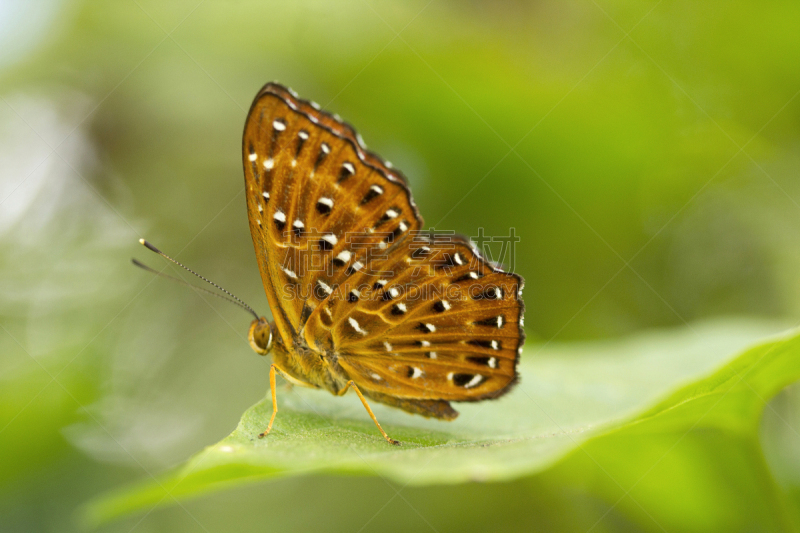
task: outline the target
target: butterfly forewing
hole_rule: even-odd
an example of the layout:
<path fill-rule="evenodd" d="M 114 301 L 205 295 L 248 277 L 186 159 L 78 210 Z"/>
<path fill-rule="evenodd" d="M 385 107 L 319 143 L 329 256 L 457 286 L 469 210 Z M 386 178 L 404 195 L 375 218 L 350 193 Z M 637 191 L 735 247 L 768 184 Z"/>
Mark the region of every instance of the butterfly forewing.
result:
<path fill-rule="evenodd" d="M 464 237 L 431 235 L 421 232 L 422 222 L 403 176 L 376 155 L 366 150 L 353 128 L 276 84 L 267 84 L 256 99 L 246 121 L 243 146 L 248 211 L 254 244 L 269 303 L 284 346 L 303 345 L 335 361 L 335 367 L 375 397 L 450 400 L 475 400 L 502 395 L 516 380 L 516 363 L 523 340 L 522 321 L 521 278 L 491 265 Z"/>
<path fill-rule="evenodd" d="M 296 98 L 286 89 L 275 84 L 268 84 L 257 97 L 248 115 L 243 140 L 243 152 L 250 224 L 256 252 L 269 302 L 285 346 L 292 346 L 294 339 L 313 311 L 351 271 L 362 267 L 371 248 L 378 248 L 385 237 L 401 228 L 407 233 L 419 228 L 420 221 L 403 178 L 362 147 L 352 128 Z M 357 250 L 347 246 L 351 233 L 362 233 Z M 383 220 L 391 207 L 396 216 Z"/>

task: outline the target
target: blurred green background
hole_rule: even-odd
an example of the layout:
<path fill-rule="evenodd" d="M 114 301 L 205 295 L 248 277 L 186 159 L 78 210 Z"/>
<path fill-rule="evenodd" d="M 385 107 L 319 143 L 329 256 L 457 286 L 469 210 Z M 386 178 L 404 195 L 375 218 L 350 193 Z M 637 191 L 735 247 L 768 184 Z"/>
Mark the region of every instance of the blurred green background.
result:
<path fill-rule="evenodd" d="M 268 362 L 252 354 L 245 337 L 249 318 L 239 310 L 135 270 L 128 261 L 134 255 L 160 266 L 136 241 L 145 237 L 267 314 L 267 306 L 255 261 L 244 208 L 240 147 L 245 112 L 262 84 L 276 79 L 354 124 L 372 148 L 405 172 L 427 225 L 468 234 L 506 235 L 512 226 L 520 238 L 512 267 L 526 278 L 526 326 L 532 343 L 621 336 L 648 328 L 686 325 L 708 317 L 744 315 L 800 322 L 800 4 L 793 2 L 544 1 L 532 2 L 378 1 L 292 2 L 7 0 L 0 5 L 0 510 L 3 531 L 73 531 L 75 508 L 100 492 L 162 471 L 230 432 L 245 409 L 264 396 Z M 237 489 L 107 526 L 107 531 L 257 531 L 282 528 L 342 531 L 425 529 L 427 520 L 410 509 L 388 484 L 379 480 L 308 477 Z M 552 491 L 544 479 L 499 484 L 403 491 L 435 519 L 437 530 L 506 528 L 554 530 L 590 527 L 611 505 L 579 486 Z M 762 426 L 762 440 L 779 481 L 800 487 L 799 436 L 772 417 Z M 769 408 L 792 427 L 800 427 L 800 392 L 795 386 L 774 400 Z M 617 509 L 595 530 L 638 529 Z"/>

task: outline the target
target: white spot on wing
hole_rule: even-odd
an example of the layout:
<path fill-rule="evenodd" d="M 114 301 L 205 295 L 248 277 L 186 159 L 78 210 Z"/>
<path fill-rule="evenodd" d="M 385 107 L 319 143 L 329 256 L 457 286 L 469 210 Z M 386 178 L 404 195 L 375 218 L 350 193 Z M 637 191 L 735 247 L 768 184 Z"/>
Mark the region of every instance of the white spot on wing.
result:
<path fill-rule="evenodd" d="M 251 162 L 256 160 L 257 158 L 257 154 L 255 153 L 250 153 L 248 157 Z"/>
<path fill-rule="evenodd" d="M 343 251 L 339 253 L 336 257 L 336 259 L 337 259 L 343 263 L 345 263 L 349 261 L 351 257 L 351 252 L 347 250 L 343 250 Z"/>
<path fill-rule="evenodd" d="M 484 380 L 484 376 L 483 376 L 479 374 L 475 374 L 469 382 L 464 385 L 464 388 L 471 388 L 478 385 Z"/>
<path fill-rule="evenodd" d="M 497 359 L 494 357 L 490 357 L 488 361 L 488 365 L 489 367 L 494 369 L 497 368 Z"/>
<path fill-rule="evenodd" d="M 336 245 L 338 241 L 337 237 L 333 234 L 327 234 L 323 236 L 322 237 L 322 241 L 323 240 L 334 246 Z"/>
<path fill-rule="evenodd" d="M 266 170 L 271 170 L 274 166 L 274 160 L 271 158 L 269 158 L 264 161 L 263 165 Z"/>
<path fill-rule="evenodd" d="M 278 131 L 284 131 L 286 128 L 286 124 L 282 121 L 279 119 L 275 119 L 273 122 L 273 128 Z"/>
<path fill-rule="evenodd" d="M 322 290 L 325 294 L 329 296 L 332 292 L 332 291 L 331 287 L 324 282 L 320 280 L 317 280 L 317 284 Z"/>
<path fill-rule="evenodd" d="M 286 219 L 285 215 L 282 211 L 278 210 L 274 214 L 273 218 L 277 221 L 284 223 L 285 223 Z"/>
<path fill-rule="evenodd" d="M 353 329 L 357 332 L 363 335 L 367 335 L 367 331 L 362 329 L 359 324 L 353 317 L 349 317 L 348 322 Z"/>
<path fill-rule="evenodd" d="M 387 352 L 391 352 L 393 348 L 392 349 L 392 345 L 387 341 L 384 341 L 383 344 Z"/>
<path fill-rule="evenodd" d="M 422 371 L 421 369 L 417 367 L 413 367 L 412 374 L 409 378 L 414 379 L 421 377 L 419 376 L 422 376 Z"/>

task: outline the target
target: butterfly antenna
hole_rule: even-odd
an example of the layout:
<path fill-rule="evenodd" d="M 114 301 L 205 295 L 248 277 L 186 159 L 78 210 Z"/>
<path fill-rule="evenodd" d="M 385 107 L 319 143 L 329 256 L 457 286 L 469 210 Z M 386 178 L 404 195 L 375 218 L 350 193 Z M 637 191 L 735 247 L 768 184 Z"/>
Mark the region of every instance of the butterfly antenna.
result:
<path fill-rule="evenodd" d="M 161 251 L 149 242 L 144 239 L 138 241 L 147 248 L 182 268 L 228 295 L 230 299 L 212 291 L 199 287 L 197 287 L 181 279 L 170 276 L 162 273 L 143 264 L 135 259 L 132 259 L 133 264 L 147 271 L 188 286 L 195 289 L 208 293 L 235 304 L 252 314 L 257 320 L 260 319 L 259 315 L 248 305 L 230 292 L 184 265 Z"/>

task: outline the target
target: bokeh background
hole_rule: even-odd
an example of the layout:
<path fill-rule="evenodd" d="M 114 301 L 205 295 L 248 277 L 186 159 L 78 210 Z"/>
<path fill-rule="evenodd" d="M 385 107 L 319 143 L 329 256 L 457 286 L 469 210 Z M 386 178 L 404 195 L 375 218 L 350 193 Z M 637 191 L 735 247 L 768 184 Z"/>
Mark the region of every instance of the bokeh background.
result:
<path fill-rule="evenodd" d="M 737 315 L 800 323 L 800 3 L 572 0 L 491 2 L 353 0 L 294 2 L 7 0 L 0 4 L 0 515 L 3 531 L 72 531 L 77 506 L 107 489 L 163 471 L 232 431 L 243 410 L 264 396 L 268 366 L 246 346 L 247 314 L 132 268 L 132 255 L 162 268 L 136 241 L 143 236 L 267 314 L 244 208 L 240 145 L 245 113 L 257 91 L 266 81 L 279 80 L 354 124 L 372 148 L 405 172 L 427 225 L 471 235 L 506 235 L 512 227 L 520 239 L 511 266 L 526 278 L 526 324 L 531 342 L 559 342 L 623 336 L 646 328 L 681 327 L 703 318 Z M 382 480 L 309 477 L 247 487 L 111 524 L 107 531 L 252 531 L 312 528 L 335 531 L 423 529 L 427 524 Z M 411 500 L 438 502 L 437 530 L 480 528 L 558 529 L 583 512 L 590 526 L 610 505 L 576 489 L 553 494 L 541 480 L 454 489 L 407 489 Z M 773 418 L 761 431 L 777 479 L 800 487 L 800 436 Z M 795 386 L 769 405 L 782 419 L 800 428 L 800 392 Z M 595 530 L 635 530 L 639 528 L 616 509 Z"/>

